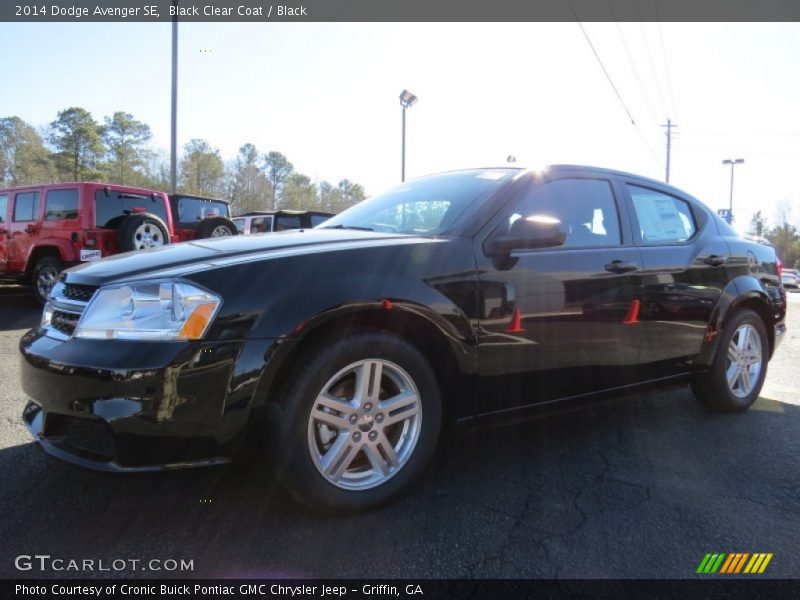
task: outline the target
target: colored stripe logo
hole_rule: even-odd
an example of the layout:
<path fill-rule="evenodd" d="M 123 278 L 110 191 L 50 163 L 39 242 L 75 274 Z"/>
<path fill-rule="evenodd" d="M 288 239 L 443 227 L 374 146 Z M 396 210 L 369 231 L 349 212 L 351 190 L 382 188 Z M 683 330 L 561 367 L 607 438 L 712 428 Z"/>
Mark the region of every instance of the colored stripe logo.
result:
<path fill-rule="evenodd" d="M 767 566 L 773 557 L 773 553 L 707 553 L 697 568 L 695 573 L 702 574 L 759 574 L 764 573 Z"/>

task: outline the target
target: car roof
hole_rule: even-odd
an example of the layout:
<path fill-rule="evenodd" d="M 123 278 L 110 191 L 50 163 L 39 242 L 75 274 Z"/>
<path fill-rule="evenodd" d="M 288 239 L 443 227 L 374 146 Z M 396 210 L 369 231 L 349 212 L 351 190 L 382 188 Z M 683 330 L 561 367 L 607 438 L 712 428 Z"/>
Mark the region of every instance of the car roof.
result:
<path fill-rule="evenodd" d="M 304 215 L 308 214 L 326 216 L 335 216 L 335 214 L 321 211 L 309 210 L 290 210 L 285 210 L 257 211 L 253 211 L 237 215 L 233 218 L 256 216 L 283 215 Z"/>
<path fill-rule="evenodd" d="M 29 184 L 4 188 L 0 188 L 0 192 L 13 192 L 31 189 L 32 190 L 42 189 L 46 190 L 55 189 L 61 189 L 65 187 L 78 186 L 86 186 L 100 189 L 107 188 L 114 190 L 138 193 L 147 195 L 156 194 L 164 194 L 164 192 L 157 190 L 128 185 L 108 183 L 93 181 L 86 181 L 80 182 L 71 181 L 65 182 L 39 184 Z"/>
<path fill-rule="evenodd" d="M 225 199 L 217 198 L 206 197 L 192 194 L 187 194 L 177 193 L 175 194 L 169 194 L 170 200 L 185 198 L 189 198 L 209 202 L 218 202 L 228 204 L 231 202 Z"/>

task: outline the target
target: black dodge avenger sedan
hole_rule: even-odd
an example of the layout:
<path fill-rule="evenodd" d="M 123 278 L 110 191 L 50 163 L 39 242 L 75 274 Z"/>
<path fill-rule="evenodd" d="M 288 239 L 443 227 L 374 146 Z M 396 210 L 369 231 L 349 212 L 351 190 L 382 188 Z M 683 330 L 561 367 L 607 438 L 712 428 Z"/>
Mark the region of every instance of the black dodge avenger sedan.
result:
<path fill-rule="evenodd" d="M 270 458 L 281 481 L 304 503 L 330 510 L 357 510 L 385 502 L 405 490 L 425 469 L 445 423 L 475 424 L 490 418 L 514 418 L 545 405 L 565 406 L 601 392 L 629 390 L 640 386 L 690 384 L 696 398 L 711 410 L 745 411 L 759 395 L 770 358 L 784 332 L 785 296 L 780 277 L 781 265 L 772 248 L 744 240 L 702 203 L 671 186 L 626 173 L 577 166 L 554 166 L 538 172 L 504 168 L 451 172 L 415 180 L 357 205 L 316 228 L 261 236 L 198 240 L 85 264 L 65 272 L 48 300 L 41 325 L 21 338 L 23 390 L 31 397 L 22 416 L 47 453 L 84 466 L 109 471 L 163 470 L 227 462 L 245 429 L 259 421 L 271 445 Z"/>

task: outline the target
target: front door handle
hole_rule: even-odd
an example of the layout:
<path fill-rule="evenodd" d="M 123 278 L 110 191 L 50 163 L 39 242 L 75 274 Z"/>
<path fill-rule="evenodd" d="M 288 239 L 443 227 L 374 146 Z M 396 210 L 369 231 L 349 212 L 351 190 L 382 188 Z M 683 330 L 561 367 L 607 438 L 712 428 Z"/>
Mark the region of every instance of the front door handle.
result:
<path fill-rule="evenodd" d="M 728 259 L 728 256 L 716 255 L 711 255 L 704 259 L 704 263 L 711 266 L 720 266 L 726 263 Z"/>
<path fill-rule="evenodd" d="M 614 260 L 610 263 L 605 265 L 605 269 L 606 271 L 619 274 L 638 270 L 638 266 L 635 262 L 631 261 Z"/>

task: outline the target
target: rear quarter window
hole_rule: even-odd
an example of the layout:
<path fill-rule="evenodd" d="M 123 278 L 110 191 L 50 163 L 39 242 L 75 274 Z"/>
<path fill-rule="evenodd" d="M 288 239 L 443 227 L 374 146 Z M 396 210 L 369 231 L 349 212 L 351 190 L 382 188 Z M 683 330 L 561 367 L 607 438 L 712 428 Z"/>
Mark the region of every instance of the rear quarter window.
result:
<path fill-rule="evenodd" d="M 0 223 L 6 223 L 8 204 L 8 195 L 0 195 Z"/>
<path fill-rule="evenodd" d="M 77 189 L 66 189 L 64 190 L 52 190 L 47 193 L 46 197 L 45 220 L 49 221 L 70 220 L 78 218 L 78 212 L 79 198 Z"/>

